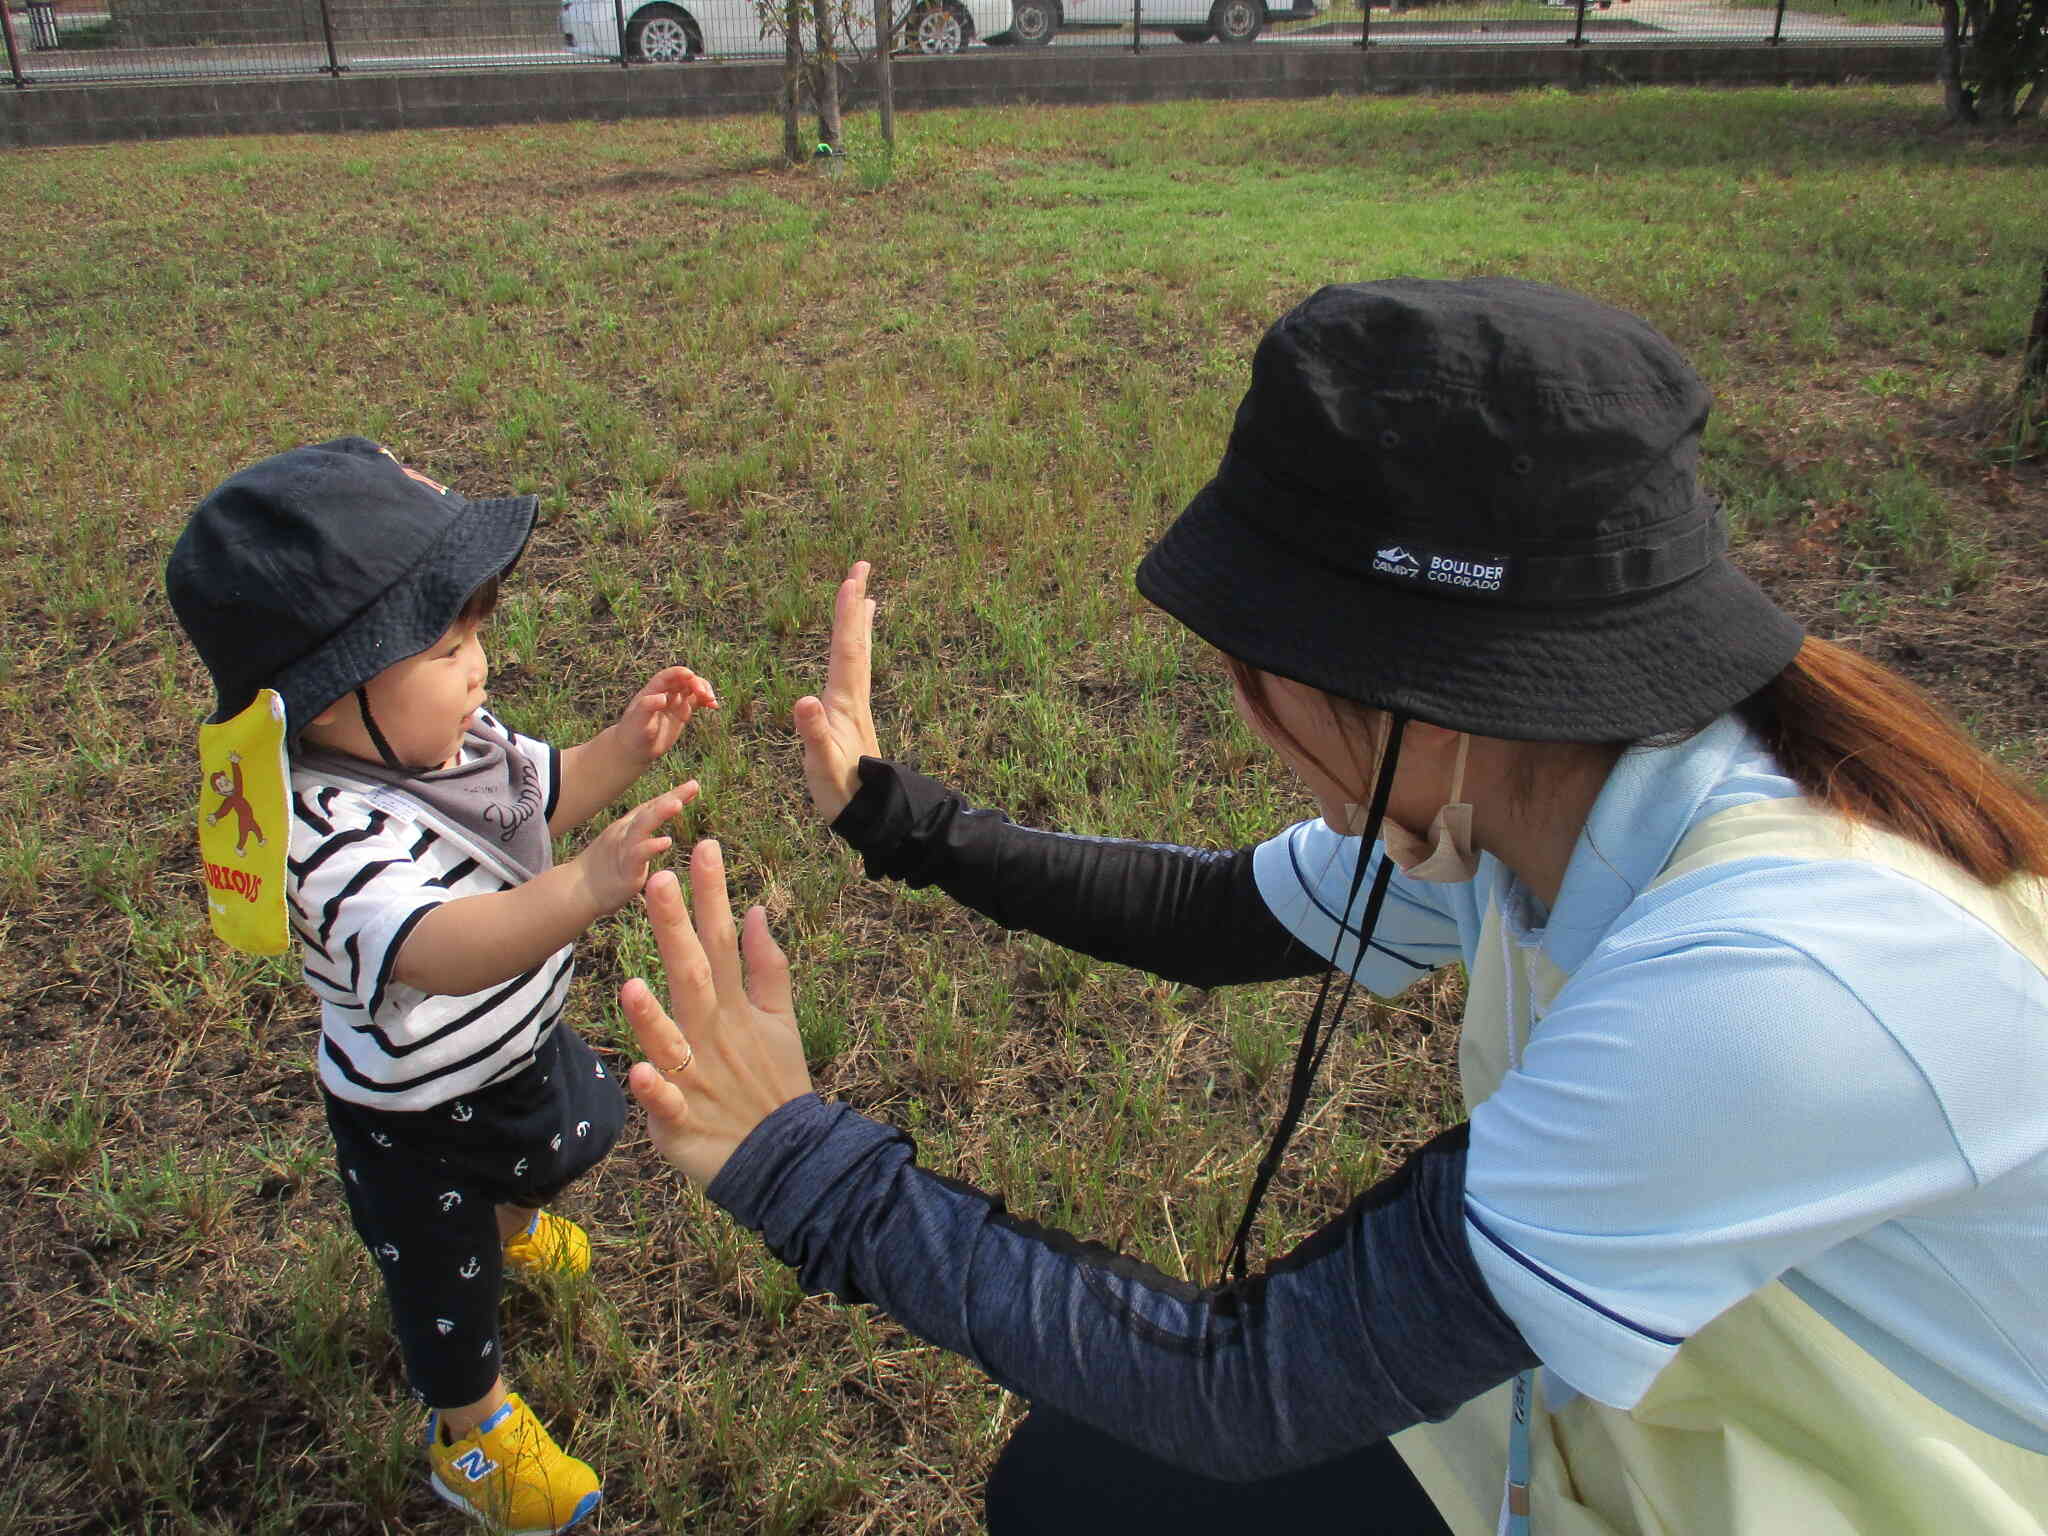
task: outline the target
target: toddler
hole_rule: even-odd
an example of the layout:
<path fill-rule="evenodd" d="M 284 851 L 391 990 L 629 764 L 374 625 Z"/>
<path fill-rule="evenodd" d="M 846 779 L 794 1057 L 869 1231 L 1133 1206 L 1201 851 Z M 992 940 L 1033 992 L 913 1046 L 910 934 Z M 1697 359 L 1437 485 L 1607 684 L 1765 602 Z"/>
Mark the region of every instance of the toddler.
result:
<path fill-rule="evenodd" d="M 363 438 L 345 438 L 269 457 L 234 474 L 199 504 L 166 567 L 170 602 L 213 677 L 223 720 L 270 687 L 282 695 L 290 763 L 287 910 L 322 1017 L 318 1075 L 353 1226 L 379 1266 L 410 1384 L 430 1409 L 426 1449 L 432 1486 L 443 1499 L 505 1532 L 556 1532 L 577 1524 L 602 1497 L 593 1469 L 565 1454 L 504 1379 L 497 1312 L 504 1271 L 588 1270 L 591 1250 L 582 1229 L 542 1208 L 609 1151 L 624 1118 L 620 1087 L 562 1016 L 577 935 L 633 898 L 670 839 L 658 832 L 698 791 L 691 781 L 615 819 L 574 859 L 554 865 L 550 838 L 588 821 L 671 749 L 696 707 L 717 707 L 711 686 L 684 666 L 657 672 L 606 731 L 565 750 L 508 730 L 487 710 L 482 627 L 535 522 L 534 497 L 464 500 Z"/>

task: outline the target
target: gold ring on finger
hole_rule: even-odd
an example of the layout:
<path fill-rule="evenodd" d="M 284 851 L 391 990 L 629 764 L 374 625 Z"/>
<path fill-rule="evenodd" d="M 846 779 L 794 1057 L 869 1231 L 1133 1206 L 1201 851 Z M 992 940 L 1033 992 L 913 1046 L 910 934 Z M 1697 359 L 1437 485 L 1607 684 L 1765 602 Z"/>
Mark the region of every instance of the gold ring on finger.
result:
<path fill-rule="evenodd" d="M 656 1069 L 662 1076 L 669 1077 L 686 1069 L 691 1065 L 694 1059 L 694 1049 L 686 1040 L 685 1045 L 686 1054 L 682 1060 L 671 1065 L 663 1066 L 657 1064 Z"/>

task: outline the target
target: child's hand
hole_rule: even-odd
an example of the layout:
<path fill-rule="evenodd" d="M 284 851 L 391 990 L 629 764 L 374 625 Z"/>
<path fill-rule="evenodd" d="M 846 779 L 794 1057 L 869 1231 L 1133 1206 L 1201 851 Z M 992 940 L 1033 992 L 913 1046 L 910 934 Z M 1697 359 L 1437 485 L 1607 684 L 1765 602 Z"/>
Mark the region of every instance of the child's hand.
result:
<path fill-rule="evenodd" d="M 650 800 L 614 821 L 572 860 L 596 906 L 605 915 L 620 909 L 639 893 L 650 874 L 651 860 L 672 846 L 673 839 L 655 831 L 699 795 L 699 784 L 694 780 Z"/>
<path fill-rule="evenodd" d="M 685 666 L 671 666 L 654 675 L 622 712 L 616 728 L 642 762 L 651 763 L 672 749 L 696 708 L 718 709 L 719 704 L 710 683 Z"/>

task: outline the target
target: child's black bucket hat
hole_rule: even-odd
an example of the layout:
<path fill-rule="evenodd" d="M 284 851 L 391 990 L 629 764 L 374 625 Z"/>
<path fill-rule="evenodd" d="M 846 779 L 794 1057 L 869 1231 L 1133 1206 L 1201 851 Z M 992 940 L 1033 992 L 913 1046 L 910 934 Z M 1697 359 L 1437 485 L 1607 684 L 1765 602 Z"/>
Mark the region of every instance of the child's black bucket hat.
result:
<path fill-rule="evenodd" d="M 237 471 L 201 501 L 173 549 L 165 573 L 171 607 L 215 680 L 218 722 L 240 712 L 262 687 L 276 688 L 286 703 L 288 735 L 295 735 L 319 712 L 390 666 L 424 650 L 450 628 L 473 591 L 517 562 L 533 527 L 539 503 L 531 496 L 469 500 L 405 467 L 372 440 L 348 437 L 283 452 Z"/>
<path fill-rule="evenodd" d="M 1705 724 L 1763 686 L 1794 659 L 1803 631 L 1730 562 L 1721 509 L 1696 483 L 1696 463 L 1710 392 L 1667 340 L 1640 319 L 1572 292 L 1508 278 L 1400 280 L 1324 287 L 1275 323 L 1261 341 L 1220 469 L 1145 557 L 1135 578 L 1141 593 L 1230 657 L 1343 697 L 1448 727 L 1508 739 L 1630 742 Z"/>

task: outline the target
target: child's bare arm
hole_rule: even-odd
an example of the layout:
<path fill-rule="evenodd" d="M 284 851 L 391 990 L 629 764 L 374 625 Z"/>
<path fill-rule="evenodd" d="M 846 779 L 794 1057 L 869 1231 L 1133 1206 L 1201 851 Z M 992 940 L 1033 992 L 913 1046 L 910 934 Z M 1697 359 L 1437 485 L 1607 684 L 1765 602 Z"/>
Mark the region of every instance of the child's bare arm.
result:
<path fill-rule="evenodd" d="M 557 836 L 582 824 L 628 788 L 650 764 L 670 751 L 696 708 L 718 708 L 718 701 L 710 684 L 687 667 L 671 666 L 654 675 L 627 705 L 615 723 L 586 742 L 561 752 L 556 806 L 547 823 L 550 833 Z"/>
<path fill-rule="evenodd" d="M 404 939 L 392 972 L 396 980 L 421 992 L 463 996 L 521 975 L 632 899 L 646 882 L 652 859 L 670 847 L 673 839 L 656 831 L 697 796 L 698 786 L 694 780 L 647 802 L 613 822 L 577 856 L 523 884 L 504 891 L 458 898 L 431 909 Z"/>

